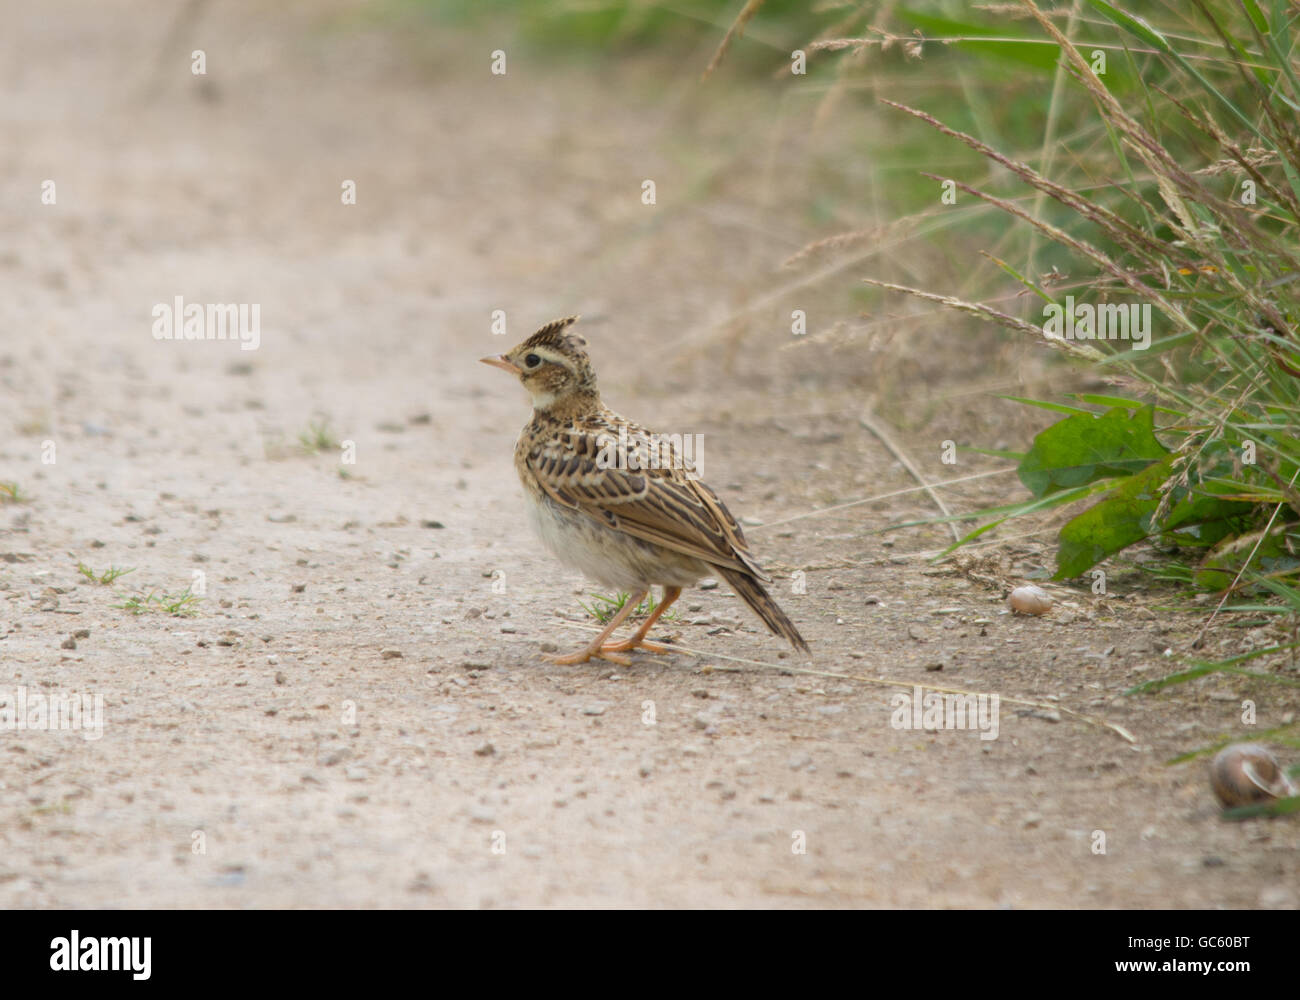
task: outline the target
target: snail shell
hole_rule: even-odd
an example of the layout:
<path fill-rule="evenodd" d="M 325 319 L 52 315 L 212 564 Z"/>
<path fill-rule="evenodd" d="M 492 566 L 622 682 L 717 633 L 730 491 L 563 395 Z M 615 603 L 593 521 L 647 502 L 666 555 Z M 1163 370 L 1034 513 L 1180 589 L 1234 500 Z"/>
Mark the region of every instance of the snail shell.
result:
<path fill-rule="evenodd" d="M 1263 746 L 1256 744 L 1235 744 L 1224 748 L 1212 760 L 1210 766 L 1210 784 L 1220 802 L 1226 807 L 1249 805 L 1297 794 L 1296 788 L 1283 771 L 1275 757 Z"/>
<path fill-rule="evenodd" d="M 1027 585 L 1013 589 L 1008 598 L 1008 603 L 1013 612 L 1040 615 L 1047 614 L 1051 609 L 1053 601 L 1051 596 L 1047 592 L 1036 586 Z"/>

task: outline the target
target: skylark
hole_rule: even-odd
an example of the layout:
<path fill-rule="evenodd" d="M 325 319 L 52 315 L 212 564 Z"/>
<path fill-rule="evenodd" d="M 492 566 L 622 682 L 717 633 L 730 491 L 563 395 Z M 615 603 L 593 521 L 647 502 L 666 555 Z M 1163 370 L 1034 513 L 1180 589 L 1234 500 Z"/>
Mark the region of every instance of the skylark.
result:
<path fill-rule="evenodd" d="M 597 657 L 628 665 L 627 651 L 671 652 L 671 648 L 646 641 L 647 633 L 686 587 L 709 575 L 720 575 L 773 632 L 807 653 L 806 641 L 759 581 L 770 581 L 750 553 L 739 525 L 713 491 L 696 477 L 693 463 L 672 438 L 656 435 L 603 405 L 583 338 L 570 328 L 577 316 L 551 322 L 509 352 L 480 359 L 517 376 L 532 396 L 533 418 L 521 433 L 515 449 L 515 465 L 525 490 L 530 519 L 546 547 L 564 563 L 602 584 L 631 595 L 594 641 L 572 654 L 545 657 L 553 663 L 578 664 Z M 662 600 L 635 634 L 619 643 L 606 641 L 655 586 L 663 587 Z"/>

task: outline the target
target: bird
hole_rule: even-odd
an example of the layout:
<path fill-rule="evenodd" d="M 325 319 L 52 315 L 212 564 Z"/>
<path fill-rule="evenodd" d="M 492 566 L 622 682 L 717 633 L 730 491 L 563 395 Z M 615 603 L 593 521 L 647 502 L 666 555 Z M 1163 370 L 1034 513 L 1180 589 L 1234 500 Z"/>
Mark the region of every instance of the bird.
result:
<path fill-rule="evenodd" d="M 479 360 L 516 376 L 530 395 L 534 413 L 517 440 L 514 457 L 531 523 L 546 548 L 562 562 L 601 584 L 631 595 L 591 642 L 571 654 L 543 656 L 549 663 L 578 664 L 598 658 L 629 666 L 628 652 L 670 653 L 674 650 L 646 639 L 651 628 L 687 587 L 708 576 L 721 576 L 773 633 L 787 639 L 798 651 L 811 652 L 799 630 L 762 585 L 772 582 L 752 555 L 739 524 L 716 494 L 698 478 L 697 463 L 680 444 L 681 438 L 657 434 L 619 415 L 603 403 L 584 337 L 573 329 L 578 315 L 548 322 L 511 351 Z M 620 642 L 609 639 L 657 585 L 663 597 L 636 632 Z"/>

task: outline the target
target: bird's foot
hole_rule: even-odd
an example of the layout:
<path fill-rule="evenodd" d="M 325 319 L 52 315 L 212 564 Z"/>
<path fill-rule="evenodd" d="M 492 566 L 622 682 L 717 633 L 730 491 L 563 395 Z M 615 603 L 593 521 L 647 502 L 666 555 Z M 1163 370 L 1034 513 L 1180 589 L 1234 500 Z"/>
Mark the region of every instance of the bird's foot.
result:
<path fill-rule="evenodd" d="M 616 645 L 604 645 L 597 647 L 585 647 L 573 653 L 561 655 L 551 654 L 542 654 L 542 658 L 547 662 L 559 665 L 574 665 L 587 662 L 594 658 L 600 658 L 624 666 L 631 666 L 631 658 L 618 654 L 622 644 Z"/>
<path fill-rule="evenodd" d="M 670 646 L 634 637 L 612 644 L 605 645 L 602 649 L 613 652 L 622 652 L 634 650 L 640 650 L 657 654 L 667 654 L 681 651 Z"/>

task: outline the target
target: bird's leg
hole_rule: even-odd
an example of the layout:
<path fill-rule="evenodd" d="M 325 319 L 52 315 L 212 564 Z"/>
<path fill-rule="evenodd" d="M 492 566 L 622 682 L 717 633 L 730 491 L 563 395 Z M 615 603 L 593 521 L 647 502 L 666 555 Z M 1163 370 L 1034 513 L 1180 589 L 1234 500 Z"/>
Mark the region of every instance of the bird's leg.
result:
<path fill-rule="evenodd" d="M 680 587 L 664 587 L 662 600 L 638 631 L 627 640 L 604 647 L 607 651 L 618 652 L 640 649 L 655 653 L 667 653 L 676 651 L 671 647 L 646 641 L 645 637 L 660 617 L 678 598 L 682 592 Z"/>
<path fill-rule="evenodd" d="M 561 655 L 543 654 L 543 659 L 551 663 L 563 665 L 573 665 L 586 662 L 595 657 L 606 659 L 624 666 L 630 665 L 630 658 L 616 654 L 622 645 L 607 647 L 603 645 L 605 640 L 620 626 L 627 617 L 646 597 L 648 590 L 644 590 L 630 596 L 624 605 L 613 617 L 604 630 L 587 646 L 571 654 Z"/>

